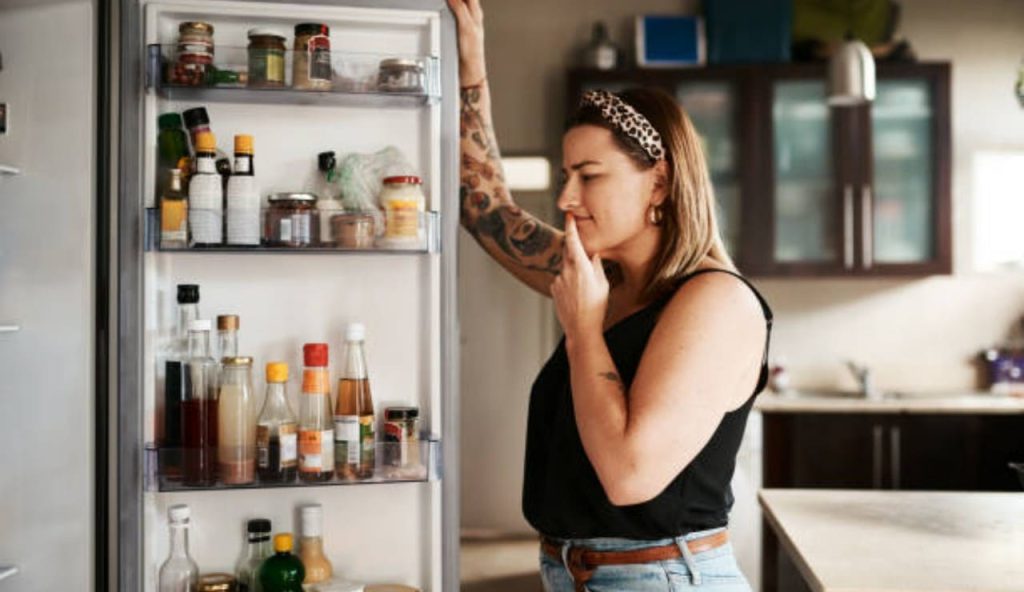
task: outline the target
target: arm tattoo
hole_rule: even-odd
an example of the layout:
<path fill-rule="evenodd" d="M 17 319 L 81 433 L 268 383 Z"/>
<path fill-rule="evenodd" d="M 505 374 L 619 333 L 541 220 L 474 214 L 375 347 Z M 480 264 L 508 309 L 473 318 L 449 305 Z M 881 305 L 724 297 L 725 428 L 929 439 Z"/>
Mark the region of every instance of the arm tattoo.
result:
<path fill-rule="evenodd" d="M 615 372 L 604 372 L 599 374 L 599 376 L 609 381 L 614 383 L 618 388 L 620 392 L 625 393 L 625 387 L 619 375 Z"/>

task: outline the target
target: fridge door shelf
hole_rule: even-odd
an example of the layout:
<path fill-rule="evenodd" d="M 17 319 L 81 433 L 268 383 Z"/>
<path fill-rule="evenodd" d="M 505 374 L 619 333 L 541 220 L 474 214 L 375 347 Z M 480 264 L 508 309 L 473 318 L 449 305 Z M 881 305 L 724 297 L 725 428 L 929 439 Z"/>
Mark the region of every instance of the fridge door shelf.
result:
<path fill-rule="evenodd" d="M 181 248 L 166 248 L 160 246 L 160 215 L 159 208 L 151 207 L 146 209 L 145 232 L 145 250 L 149 252 L 180 253 L 240 253 L 259 254 L 274 253 L 323 254 L 327 253 L 340 254 L 435 254 L 441 252 L 441 240 L 440 213 L 436 211 L 429 211 L 421 213 L 423 233 L 422 239 L 412 241 L 388 239 L 385 235 L 378 237 L 373 248 L 349 248 L 331 245 L 290 247 L 264 244 L 248 246 L 244 245 L 199 245 Z"/>
<path fill-rule="evenodd" d="M 179 56 L 177 44 L 152 44 L 147 47 L 147 89 L 166 99 L 194 102 L 267 103 L 367 106 L 375 108 L 417 106 L 436 102 L 440 95 L 440 70 L 438 57 L 331 52 L 332 79 L 329 90 L 308 90 L 292 86 L 295 52 L 290 49 L 283 51 L 283 83 L 280 87 L 261 84 L 249 76 L 249 50 L 245 47 L 216 46 L 210 64 L 186 63 L 192 58 Z"/>
<path fill-rule="evenodd" d="M 152 492 L 205 491 L 338 486 L 354 486 L 359 485 L 440 481 L 442 472 L 441 461 L 441 442 L 437 439 L 424 439 L 414 443 L 378 442 L 375 446 L 375 469 L 372 477 L 355 480 L 343 480 L 333 475 L 329 481 L 307 482 L 296 479 L 290 482 L 262 482 L 257 478 L 252 483 L 240 484 L 228 484 L 218 480 L 214 485 L 188 485 L 181 480 L 180 470 L 171 468 L 181 466 L 184 449 L 163 447 L 150 443 L 144 448 L 145 476 L 145 489 Z"/>

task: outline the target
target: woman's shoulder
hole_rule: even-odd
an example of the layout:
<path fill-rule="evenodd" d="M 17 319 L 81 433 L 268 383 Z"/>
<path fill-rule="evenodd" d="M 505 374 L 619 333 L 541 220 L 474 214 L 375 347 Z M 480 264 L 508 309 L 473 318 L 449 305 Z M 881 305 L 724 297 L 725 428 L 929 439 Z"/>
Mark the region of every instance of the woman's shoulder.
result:
<path fill-rule="evenodd" d="M 707 262 L 680 278 L 671 292 L 667 294 L 665 314 L 696 314 L 709 315 L 724 314 L 762 321 L 771 314 L 763 298 L 750 282 L 734 269 L 722 265 L 716 262 Z"/>

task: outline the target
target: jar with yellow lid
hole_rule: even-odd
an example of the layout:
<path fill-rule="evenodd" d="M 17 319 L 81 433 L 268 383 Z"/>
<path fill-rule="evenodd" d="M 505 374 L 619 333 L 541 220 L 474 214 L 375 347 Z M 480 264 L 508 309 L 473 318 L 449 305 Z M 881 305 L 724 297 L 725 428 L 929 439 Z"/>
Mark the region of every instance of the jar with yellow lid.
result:
<path fill-rule="evenodd" d="M 421 188 L 422 180 L 415 175 L 386 177 L 383 181 L 383 187 L 379 197 L 380 204 L 385 214 L 384 242 L 396 246 L 416 246 L 422 244 L 425 236 L 423 220 L 425 209 L 425 198 Z"/>

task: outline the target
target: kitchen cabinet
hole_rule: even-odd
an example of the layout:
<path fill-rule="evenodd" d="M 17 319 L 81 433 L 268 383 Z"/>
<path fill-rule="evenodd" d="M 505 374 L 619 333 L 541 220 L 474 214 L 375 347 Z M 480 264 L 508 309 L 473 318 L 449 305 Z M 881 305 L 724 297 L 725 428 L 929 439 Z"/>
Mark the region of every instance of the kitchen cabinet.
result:
<path fill-rule="evenodd" d="M 727 248 L 745 273 L 756 276 L 916 276 L 951 272 L 950 136 L 949 65 L 945 63 L 882 64 L 878 65 L 878 97 L 870 107 L 828 108 L 824 64 L 722 66 L 694 69 L 600 71 L 572 70 L 569 75 L 569 110 L 575 106 L 579 93 L 596 87 L 616 90 L 639 85 L 659 86 L 677 98 L 702 136 L 719 204 L 719 216 Z"/>

